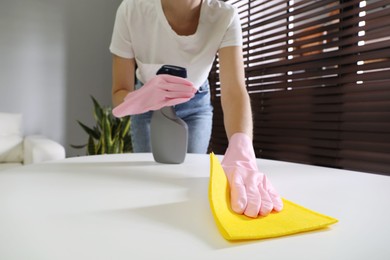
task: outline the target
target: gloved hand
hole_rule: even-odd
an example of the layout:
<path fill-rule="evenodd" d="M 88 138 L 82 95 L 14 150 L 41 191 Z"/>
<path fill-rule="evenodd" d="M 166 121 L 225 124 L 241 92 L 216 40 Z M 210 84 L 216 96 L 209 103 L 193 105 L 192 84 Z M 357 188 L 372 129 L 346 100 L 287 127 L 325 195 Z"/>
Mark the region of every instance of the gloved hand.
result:
<path fill-rule="evenodd" d="M 190 81 L 183 78 L 165 74 L 161 74 L 154 77 L 140 88 L 131 92 L 125 97 L 123 102 L 112 110 L 113 115 L 117 117 L 121 117 L 129 115 L 140 114 L 152 110 L 157 110 L 163 107 L 176 105 L 190 100 L 195 94 L 197 90 Z"/>
<path fill-rule="evenodd" d="M 281 198 L 265 175 L 258 170 L 256 162 L 256 158 L 254 152 L 252 142 L 249 136 L 243 133 L 236 133 L 231 136 L 227 150 L 221 163 L 226 175 L 230 186 L 231 202 L 231 206 L 234 211 L 239 214 L 244 214 L 250 217 L 265 216 L 269 214 L 273 210 L 278 212 L 282 210 L 283 204 Z"/>

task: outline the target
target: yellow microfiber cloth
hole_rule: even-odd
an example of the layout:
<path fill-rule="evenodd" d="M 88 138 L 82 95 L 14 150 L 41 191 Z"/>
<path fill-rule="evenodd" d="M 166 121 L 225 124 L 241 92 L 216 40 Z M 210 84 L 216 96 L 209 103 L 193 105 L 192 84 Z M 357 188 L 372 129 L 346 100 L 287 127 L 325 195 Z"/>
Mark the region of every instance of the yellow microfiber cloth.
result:
<path fill-rule="evenodd" d="M 209 200 L 211 209 L 218 227 L 223 237 L 228 240 L 245 240 L 269 238 L 282 236 L 320 229 L 337 222 L 337 219 L 321 214 L 305 208 L 290 201 L 283 199 L 284 207 L 280 213 L 273 212 L 266 217 L 250 218 L 244 215 L 240 215 L 232 211 L 230 207 L 230 198 L 227 179 L 223 169 L 217 157 L 212 152 L 210 155 L 210 169 Z"/>

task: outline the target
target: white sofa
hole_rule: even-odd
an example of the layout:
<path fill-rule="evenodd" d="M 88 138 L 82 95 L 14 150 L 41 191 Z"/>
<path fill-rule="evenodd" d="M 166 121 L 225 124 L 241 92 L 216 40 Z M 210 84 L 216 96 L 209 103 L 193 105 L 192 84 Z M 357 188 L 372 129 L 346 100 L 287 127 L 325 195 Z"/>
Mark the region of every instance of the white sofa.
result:
<path fill-rule="evenodd" d="M 52 160 L 65 159 L 65 150 L 62 145 L 41 135 L 23 136 L 22 133 L 22 114 L 4 113 L 0 113 L 0 171 L 8 168 L 20 166 L 27 164 L 36 163 Z"/>

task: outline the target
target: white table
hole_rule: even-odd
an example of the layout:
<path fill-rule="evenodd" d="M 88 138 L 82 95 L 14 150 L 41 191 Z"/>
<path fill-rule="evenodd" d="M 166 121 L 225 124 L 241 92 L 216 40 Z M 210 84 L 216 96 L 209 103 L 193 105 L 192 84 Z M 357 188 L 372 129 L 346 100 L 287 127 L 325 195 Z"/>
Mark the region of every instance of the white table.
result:
<path fill-rule="evenodd" d="M 259 167 L 265 172 L 283 196 L 304 206 L 339 219 L 338 223 L 325 230 L 272 239 L 232 243 L 224 240 L 218 231 L 209 208 L 208 195 L 209 155 L 187 155 L 185 163 L 178 165 L 155 164 L 151 154 L 124 154 L 70 158 L 62 161 L 25 166 L 0 172 L 0 260 L 22 259 L 31 260 L 128 259 L 317 259 L 390 259 L 390 202 L 390 177 L 378 175 L 268 160 L 258 160 Z"/>

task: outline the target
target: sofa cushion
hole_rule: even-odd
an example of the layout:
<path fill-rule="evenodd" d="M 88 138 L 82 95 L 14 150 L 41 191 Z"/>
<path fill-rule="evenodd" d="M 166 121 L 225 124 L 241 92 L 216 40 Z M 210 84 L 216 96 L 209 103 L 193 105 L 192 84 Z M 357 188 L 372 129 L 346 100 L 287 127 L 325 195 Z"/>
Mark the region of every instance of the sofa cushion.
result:
<path fill-rule="evenodd" d="M 11 135 L 7 136 L 0 136 L 0 163 L 9 162 L 14 162 L 18 163 L 23 161 L 23 139 L 21 136 L 15 135 Z"/>
<path fill-rule="evenodd" d="M 4 113 L 0 113 L 0 163 L 7 162 L 23 162 L 23 140 L 21 127 L 22 121 L 22 115 L 20 114 Z"/>

